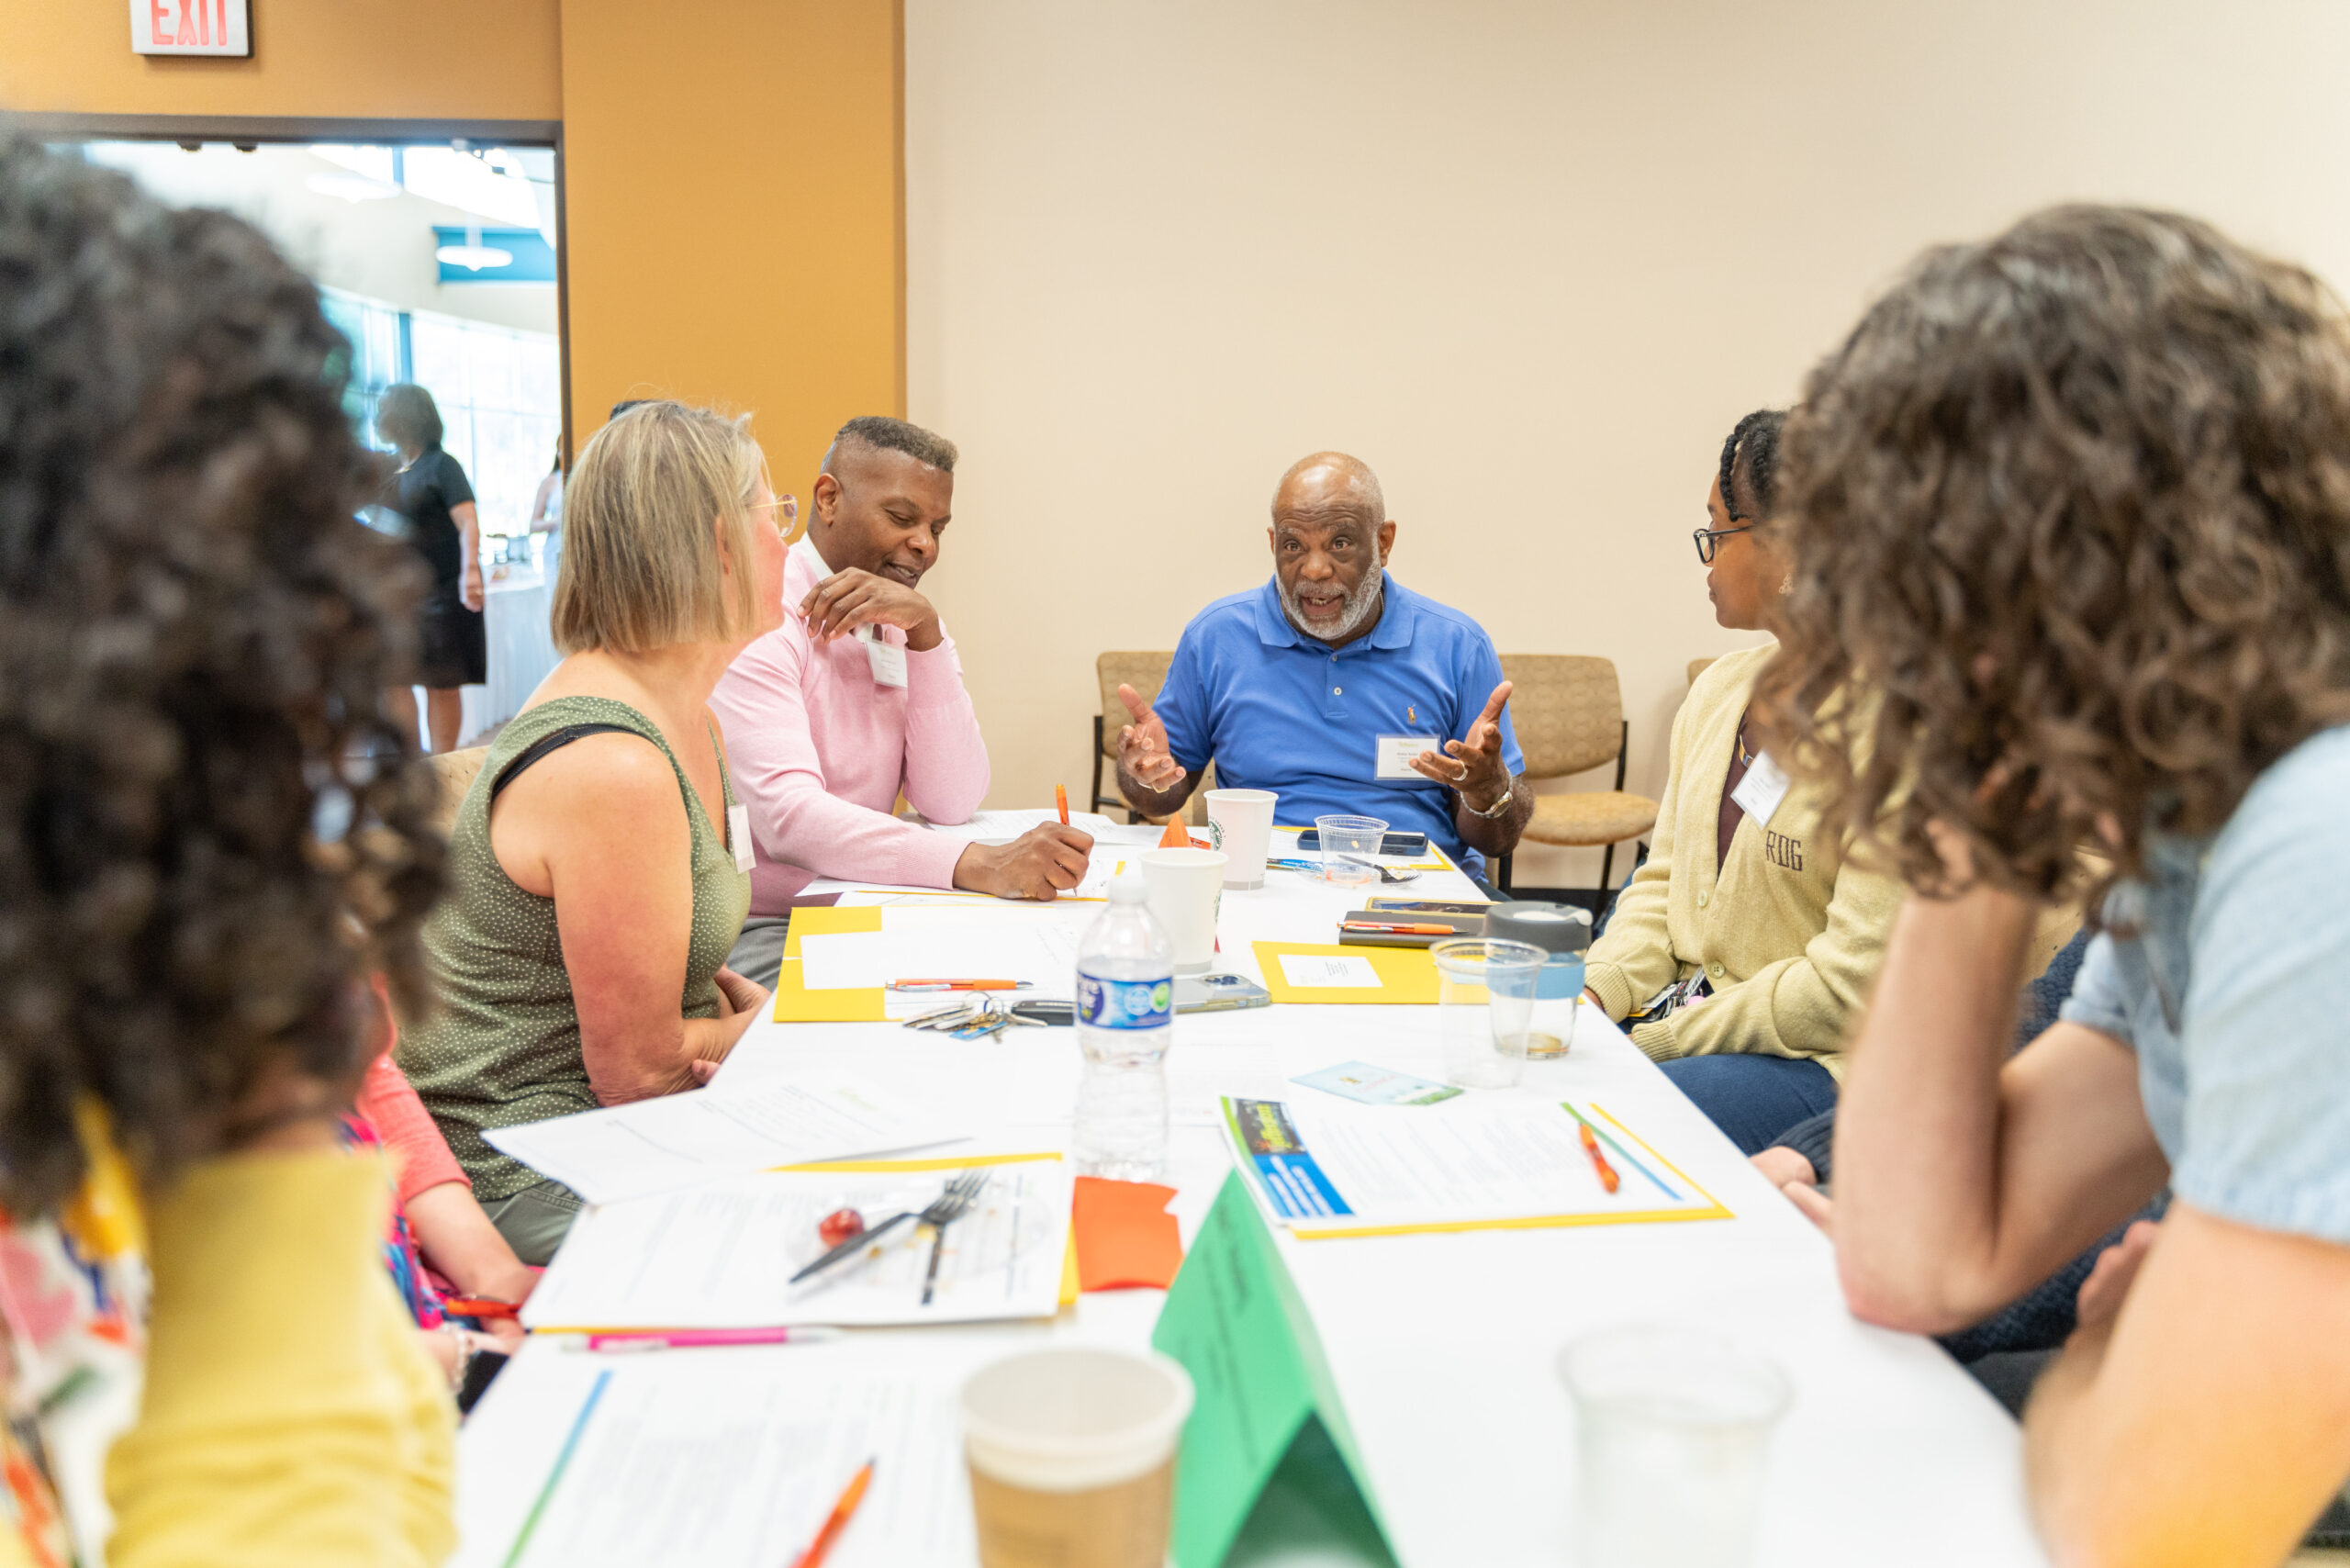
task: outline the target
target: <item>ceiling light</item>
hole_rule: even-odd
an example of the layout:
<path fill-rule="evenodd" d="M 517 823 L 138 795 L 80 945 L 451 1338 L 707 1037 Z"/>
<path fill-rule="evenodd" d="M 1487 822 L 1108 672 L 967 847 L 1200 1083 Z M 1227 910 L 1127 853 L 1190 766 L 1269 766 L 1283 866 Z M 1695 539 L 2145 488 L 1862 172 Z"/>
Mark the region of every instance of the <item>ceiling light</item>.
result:
<path fill-rule="evenodd" d="M 466 231 L 466 243 L 439 246 L 435 252 L 436 261 L 446 265 L 461 266 L 476 273 L 487 268 L 509 266 L 515 258 L 510 251 L 483 244 L 479 225 L 469 225 Z"/>

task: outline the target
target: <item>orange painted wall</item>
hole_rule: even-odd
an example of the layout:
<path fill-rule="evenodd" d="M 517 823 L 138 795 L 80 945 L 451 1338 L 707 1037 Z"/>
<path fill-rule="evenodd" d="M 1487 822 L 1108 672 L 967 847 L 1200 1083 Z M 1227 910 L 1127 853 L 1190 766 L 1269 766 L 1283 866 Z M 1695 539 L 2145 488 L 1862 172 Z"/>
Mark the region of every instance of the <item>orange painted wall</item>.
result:
<path fill-rule="evenodd" d="M 665 394 L 752 412 L 779 488 L 808 498 L 815 465 L 833 431 L 855 415 L 904 411 L 901 104 L 902 24 L 899 0 L 677 0 L 655 9 L 632 0 L 562 0 L 573 441 L 583 443 L 621 398 Z"/>
<path fill-rule="evenodd" d="M 28 111 L 228 116 L 554 119 L 562 114 L 557 0 L 251 0 L 254 53 L 247 60 L 147 57 L 131 52 L 129 9 L 118 0 L 0 0 L 0 106 Z"/>

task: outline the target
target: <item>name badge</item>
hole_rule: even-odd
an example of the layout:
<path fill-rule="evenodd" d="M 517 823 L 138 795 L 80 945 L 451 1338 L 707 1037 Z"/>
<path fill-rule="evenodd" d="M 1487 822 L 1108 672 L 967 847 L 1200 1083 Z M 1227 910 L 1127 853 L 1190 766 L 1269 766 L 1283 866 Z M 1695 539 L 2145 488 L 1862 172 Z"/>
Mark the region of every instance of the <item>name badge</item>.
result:
<path fill-rule="evenodd" d="M 1440 752 L 1440 740 L 1437 735 L 1382 734 L 1375 736 L 1377 779 L 1416 779 L 1424 777 L 1409 765 L 1423 752 Z"/>
<path fill-rule="evenodd" d="M 856 635 L 864 642 L 872 678 L 878 685 L 899 689 L 906 689 L 908 682 L 906 653 L 904 647 L 888 643 L 882 638 L 878 626 L 868 623 L 857 629 Z"/>
<path fill-rule="evenodd" d="M 1737 788 L 1731 791 L 1731 798 L 1758 826 L 1766 826 L 1789 790 L 1791 779 L 1766 753 L 1758 753 L 1753 757 Z"/>
<path fill-rule="evenodd" d="M 750 820 L 747 805 L 737 803 L 727 810 L 728 835 L 737 870 L 747 874 L 755 868 L 755 854 Z"/>

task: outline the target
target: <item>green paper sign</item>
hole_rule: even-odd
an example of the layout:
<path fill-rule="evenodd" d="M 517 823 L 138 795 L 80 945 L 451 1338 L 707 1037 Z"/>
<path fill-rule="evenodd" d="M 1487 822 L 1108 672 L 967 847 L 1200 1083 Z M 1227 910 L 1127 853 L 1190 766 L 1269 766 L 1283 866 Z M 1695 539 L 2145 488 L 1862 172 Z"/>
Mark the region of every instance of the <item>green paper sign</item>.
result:
<path fill-rule="evenodd" d="M 1154 1347 L 1183 1364 L 1195 1384 L 1196 1403 L 1185 1430 L 1179 1462 L 1172 1551 L 1177 1568 L 1219 1568 L 1264 1490 L 1301 1437 L 1317 1420 L 1377 1529 L 1378 1512 L 1355 1439 L 1311 1319 L 1257 1204 L 1237 1174 L 1228 1176 L 1169 1291 L 1153 1336 Z"/>

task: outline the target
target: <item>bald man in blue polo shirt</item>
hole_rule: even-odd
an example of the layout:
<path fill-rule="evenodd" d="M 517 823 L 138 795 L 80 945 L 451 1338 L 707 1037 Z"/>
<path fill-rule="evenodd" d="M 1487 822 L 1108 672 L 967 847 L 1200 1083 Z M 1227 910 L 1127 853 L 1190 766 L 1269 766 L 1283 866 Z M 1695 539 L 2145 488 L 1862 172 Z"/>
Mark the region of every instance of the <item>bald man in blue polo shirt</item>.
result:
<path fill-rule="evenodd" d="M 1510 691 L 1490 637 L 1468 616 L 1408 591 L 1383 569 L 1396 536 L 1374 474 L 1353 456 L 1325 451 L 1301 460 L 1284 475 L 1274 497 L 1270 537 L 1275 571 L 1268 584 L 1215 601 L 1187 625 L 1155 706 L 1122 686 L 1133 722 L 1120 731 L 1118 781 L 1126 801 L 1147 815 L 1180 811 L 1213 758 L 1223 786 L 1277 790 L 1277 821 L 1304 826 L 1321 814 L 1360 813 L 1386 820 L 1393 830 L 1424 832 L 1473 876 L 1483 876 L 1484 857 L 1511 852 L 1533 810 L 1532 797 L 1516 784 L 1523 760 L 1505 707 Z M 1380 761 L 1379 736 L 1427 736 L 1427 746 Z"/>

